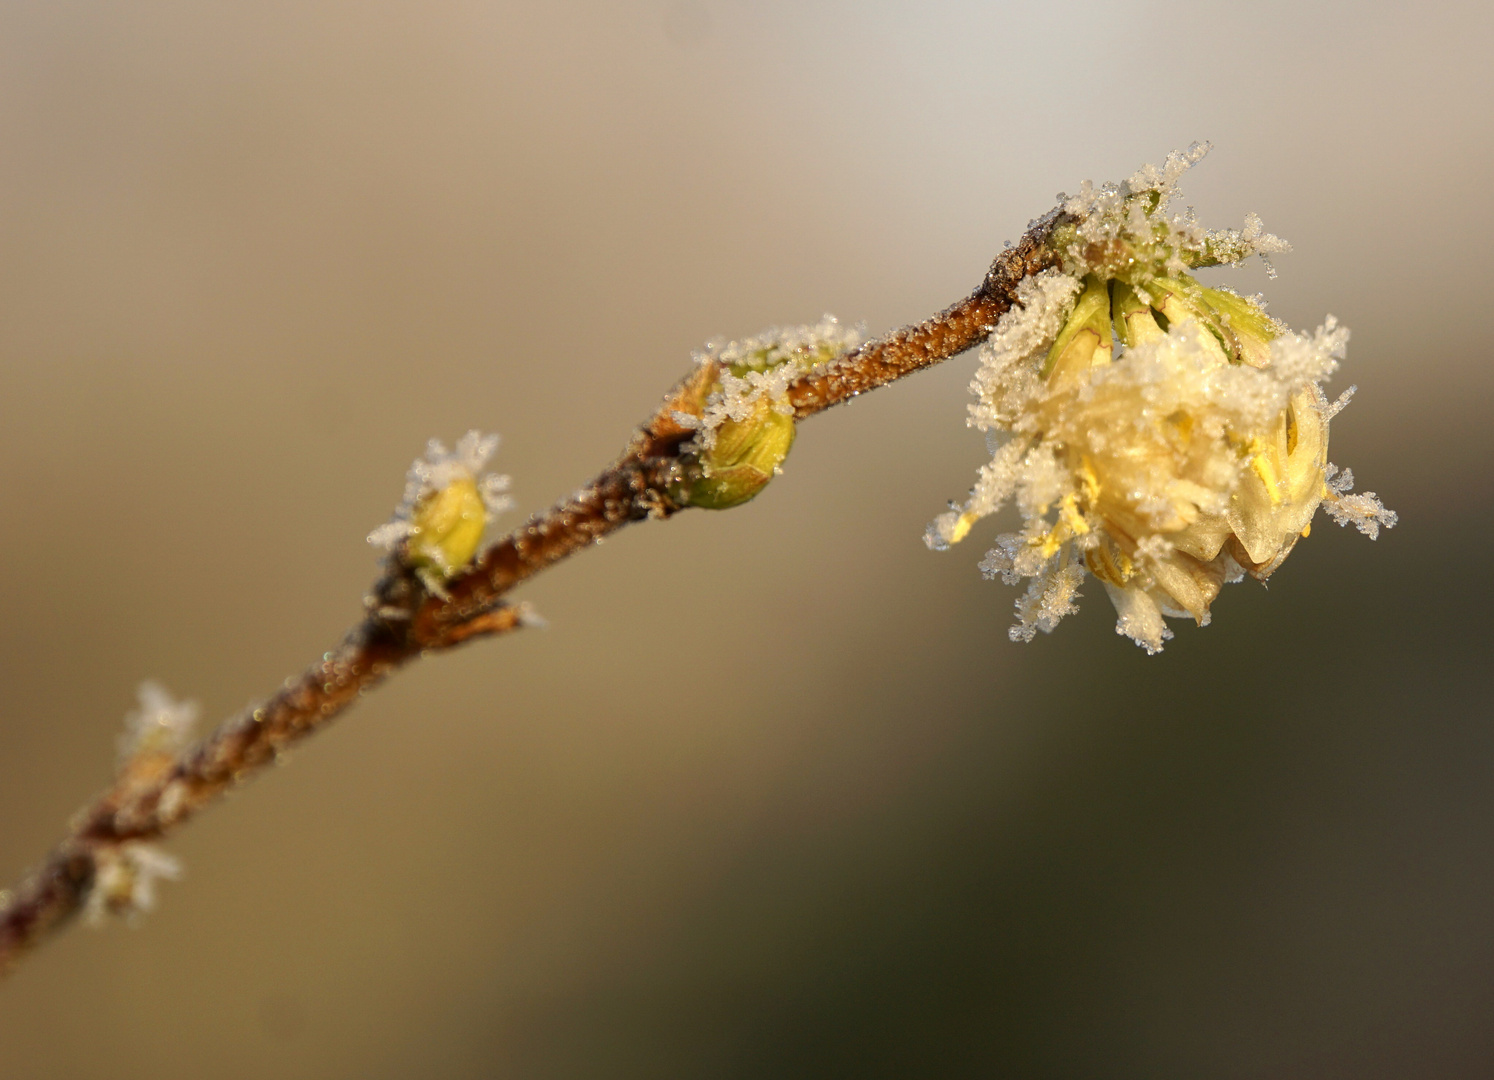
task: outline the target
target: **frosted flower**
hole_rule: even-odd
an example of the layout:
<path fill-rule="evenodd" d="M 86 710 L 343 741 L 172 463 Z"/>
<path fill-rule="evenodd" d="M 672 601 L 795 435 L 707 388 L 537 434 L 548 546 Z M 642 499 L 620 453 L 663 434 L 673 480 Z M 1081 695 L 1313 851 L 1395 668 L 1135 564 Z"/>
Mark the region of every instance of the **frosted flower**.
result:
<path fill-rule="evenodd" d="M 149 679 L 137 688 L 139 708 L 128 713 L 125 718 L 125 729 L 118 741 L 119 761 L 122 768 L 141 758 L 173 757 L 190 742 L 199 713 L 197 702 L 177 701 L 161 684 Z"/>
<path fill-rule="evenodd" d="M 710 509 L 726 509 L 750 500 L 777 474 L 794 440 L 793 408 L 786 395 L 790 385 L 801 378 L 826 372 L 863 341 L 862 327 L 846 328 L 828 314 L 816 325 L 771 328 L 756 336 L 738 340 L 714 340 L 695 353 L 696 362 L 715 371 L 715 378 L 704 385 L 699 415 L 676 410 L 674 421 L 696 433 L 682 449 L 697 456 L 701 473 L 673 492 L 684 503 Z"/>
<path fill-rule="evenodd" d="M 116 847 L 102 849 L 97 853 L 95 876 L 83 906 L 85 918 L 91 925 L 101 926 L 108 916 L 122 917 L 132 922 L 156 905 L 156 884 L 159 879 L 178 880 L 183 871 L 179 861 L 154 846 L 139 842 L 127 842 Z"/>
<path fill-rule="evenodd" d="M 408 472 L 404 497 L 392 520 L 369 533 L 368 542 L 389 552 L 416 570 L 425 586 L 438 595 L 444 595 L 443 582 L 466 566 L 475 554 L 490 517 L 510 508 L 509 477 L 481 471 L 498 446 L 499 436 L 470 431 L 459 439 L 453 452 L 448 452 L 441 440 L 431 439 L 423 457 L 415 461 Z"/>
<path fill-rule="evenodd" d="M 924 538 L 931 548 L 945 548 L 965 537 L 977 521 L 1015 500 L 1023 531 L 998 537 L 980 568 L 1010 584 L 1030 580 L 1010 636 L 1025 642 L 1073 611 L 1085 573 L 1100 579 L 1118 612 L 1117 629 L 1154 654 L 1171 635 L 1164 617 L 1190 617 L 1204 626 L 1221 587 L 1248 574 L 1263 581 L 1281 564 L 1322 504 L 1340 524 L 1352 521 L 1371 538 L 1396 521 L 1372 493 L 1351 494 L 1352 478 L 1326 462 L 1329 421 L 1349 400 L 1328 401 L 1321 388 L 1343 356 L 1349 334 L 1330 316 L 1313 335 L 1296 334 L 1266 314 L 1261 301 L 1202 286 L 1188 270 L 1286 249 L 1251 217 L 1242 231 L 1207 232 L 1188 215 L 1166 215 L 1178 176 L 1203 154 L 1197 147 L 1120 185 L 1086 189 L 1062 207 L 1080 219 L 1054 229 L 1062 266 L 1028 279 L 982 351 L 969 423 L 987 432 L 994 450 L 966 501 L 932 522 Z"/>

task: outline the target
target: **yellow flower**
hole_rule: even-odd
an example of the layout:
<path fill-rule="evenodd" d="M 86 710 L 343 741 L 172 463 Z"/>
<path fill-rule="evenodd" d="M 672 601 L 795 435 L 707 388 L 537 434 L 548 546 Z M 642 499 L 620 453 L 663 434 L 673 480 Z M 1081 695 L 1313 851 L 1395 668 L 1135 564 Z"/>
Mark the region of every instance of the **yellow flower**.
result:
<path fill-rule="evenodd" d="M 963 539 L 977 521 L 1013 499 L 1024 522 L 1021 532 L 1002 535 L 981 565 L 988 577 L 1029 581 L 1011 637 L 1027 641 L 1071 613 L 1085 572 L 1102 581 L 1118 613 L 1117 630 L 1154 653 L 1171 634 L 1164 617 L 1190 617 L 1203 626 L 1222 585 L 1249 574 L 1263 581 L 1285 560 L 1320 505 L 1372 535 L 1396 521 L 1371 493 L 1351 496 L 1326 459 L 1329 420 L 1348 399 L 1330 404 L 1320 389 L 1343 355 L 1348 333 L 1330 317 L 1313 336 L 1295 334 L 1268 316 L 1259 301 L 1199 284 L 1189 269 L 1286 247 L 1252 220 L 1242 232 L 1206 233 L 1189 218 L 1165 216 L 1178 174 L 1201 155 L 1195 151 L 1117 185 L 1087 189 L 1064 207 L 1073 220 L 1054 232 L 1063 267 L 1028 280 L 983 350 L 971 425 L 1005 435 L 966 501 L 932 522 L 925 541 L 939 549 Z"/>

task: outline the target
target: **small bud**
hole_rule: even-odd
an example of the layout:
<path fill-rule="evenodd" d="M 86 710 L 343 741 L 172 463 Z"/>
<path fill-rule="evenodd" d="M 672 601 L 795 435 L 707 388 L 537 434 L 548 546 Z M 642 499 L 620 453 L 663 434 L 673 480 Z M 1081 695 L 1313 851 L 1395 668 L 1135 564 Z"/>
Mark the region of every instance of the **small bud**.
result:
<path fill-rule="evenodd" d="M 680 401 L 698 412 L 675 411 L 673 421 L 696 432 L 683 449 L 696 455 L 694 463 L 686 465 L 686 477 L 673 487 L 672 496 L 681 503 L 708 509 L 727 509 L 751 500 L 778 472 L 794 441 L 794 419 L 787 392 L 795 379 L 827 371 L 861 343 L 861 328 L 844 329 L 834 317 L 827 315 L 816 325 L 772 328 L 753 338 L 712 342 L 695 355 L 702 371 L 710 372 L 693 401 Z"/>
<path fill-rule="evenodd" d="M 682 500 L 692 505 L 708 509 L 727 509 L 749 501 L 777 474 L 796 437 L 793 417 L 776 412 L 768 402 L 762 400 L 748 418 L 741 420 L 725 420 L 716 428 L 714 444 L 699 455 L 700 476 L 681 489 Z"/>
<path fill-rule="evenodd" d="M 180 861 L 151 845 L 132 841 L 113 847 L 104 847 L 97 852 L 94 878 L 84 902 L 84 912 L 87 923 L 96 927 L 102 926 L 108 916 L 120 917 L 133 924 L 141 915 L 155 907 L 156 883 L 159 879 L 176 880 L 182 876 Z"/>
<path fill-rule="evenodd" d="M 439 440 L 431 439 L 424 457 L 416 460 L 409 470 L 404 498 L 393 519 L 370 533 L 367 541 L 390 552 L 403 564 L 414 570 L 429 590 L 443 596 L 443 583 L 470 563 L 477 551 L 489 519 L 512 504 L 507 494 L 508 477 L 479 473 L 498 445 L 498 436 L 483 436 L 472 430 L 459 440 L 454 451 L 449 453 Z"/>
<path fill-rule="evenodd" d="M 118 739 L 118 759 L 120 768 L 124 769 L 148 760 L 170 760 L 191 741 L 200 710 L 194 701 L 177 701 L 161 684 L 148 679 L 137 688 L 139 707 L 125 715 L 125 732 Z"/>

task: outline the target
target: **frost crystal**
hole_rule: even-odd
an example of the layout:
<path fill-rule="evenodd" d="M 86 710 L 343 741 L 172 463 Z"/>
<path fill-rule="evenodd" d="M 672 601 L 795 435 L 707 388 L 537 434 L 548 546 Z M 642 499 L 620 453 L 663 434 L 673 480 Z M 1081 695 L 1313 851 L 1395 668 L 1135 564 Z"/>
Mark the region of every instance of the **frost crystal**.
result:
<path fill-rule="evenodd" d="M 1072 612 L 1086 571 L 1102 581 L 1118 613 L 1117 630 L 1154 654 L 1171 635 L 1164 618 L 1188 616 L 1205 626 L 1221 586 L 1249 574 L 1263 581 L 1282 563 L 1321 503 L 1340 524 L 1352 523 L 1372 538 L 1396 521 L 1373 493 L 1351 494 L 1352 477 L 1326 463 L 1328 421 L 1346 405 L 1352 390 L 1330 404 L 1320 388 L 1343 358 L 1349 334 L 1330 316 L 1313 335 L 1294 333 L 1265 313 L 1263 302 L 1197 283 L 1189 270 L 1288 250 L 1253 214 L 1242 229 L 1210 233 L 1189 214 L 1168 214 L 1179 177 L 1208 150 L 1197 145 L 1118 184 L 1086 185 L 1060 207 L 1071 219 L 1055 227 L 1052 242 L 1062 266 L 1025 280 L 982 351 L 968 423 L 986 432 L 993 451 L 965 502 L 933 520 L 924 538 L 938 550 L 964 539 L 975 523 L 1012 500 L 1022 520 L 1022 531 L 999 536 L 980 569 L 1011 584 L 1030 578 L 1011 637 L 1026 642 Z"/>
<path fill-rule="evenodd" d="M 141 756 L 173 756 L 190 742 L 199 713 L 197 702 L 178 701 L 159 683 L 149 680 L 140 684 L 137 691 L 139 708 L 128 713 L 125 718 L 125 729 L 118 741 L 119 761 L 122 768 Z"/>
<path fill-rule="evenodd" d="M 180 861 L 151 845 L 138 842 L 127 842 L 115 848 L 103 848 L 97 853 L 95 877 L 84 903 L 84 916 L 91 925 L 101 926 L 109 915 L 125 918 L 132 923 L 155 906 L 156 883 L 159 879 L 176 880 L 182 876 Z"/>
<path fill-rule="evenodd" d="M 1060 208 L 1078 223 L 1055 231 L 1055 245 L 1064 248 L 1070 262 L 1095 270 L 1103 265 L 1113 272 L 1107 276 L 1128 276 L 1128 270 L 1176 272 L 1209 265 L 1237 265 L 1253 254 L 1262 257 L 1291 250 L 1289 244 L 1267 231 L 1258 215 L 1248 214 L 1241 230 L 1207 230 L 1188 212 L 1168 215 L 1168 205 L 1178 192 L 1178 182 L 1188 169 L 1203 159 L 1212 147 L 1210 143 L 1194 143 L 1185 152 L 1172 152 L 1161 167 L 1145 165 L 1126 181 L 1097 186 L 1086 180 L 1077 196 L 1059 196 Z"/>
<path fill-rule="evenodd" d="M 1325 507 L 1330 515 L 1341 526 L 1352 524 L 1371 539 L 1377 539 L 1382 526 L 1387 529 L 1394 527 L 1398 519 L 1397 514 L 1385 507 L 1374 492 L 1352 493 L 1354 481 L 1352 471 L 1347 469 L 1340 471 L 1330 463 L 1327 467 L 1326 486 L 1330 493 L 1325 499 Z"/>
<path fill-rule="evenodd" d="M 700 453 L 714 447 L 719 429 L 728 421 L 748 421 L 763 406 L 781 415 L 792 416 L 793 410 L 787 399 L 788 386 L 804 376 L 824 373 L 863 342 L 863 327 L 844 328 L 834 316 L 826 314 L 818 324 L 770 328 L 757 336 L 736 340 L 715 339 L 693 354 L 697 363 L 720 365 L 719 384 L 707 399 L 702 418 L 676 412 L 674 419 L 698 432 L 687 449 Z"/>

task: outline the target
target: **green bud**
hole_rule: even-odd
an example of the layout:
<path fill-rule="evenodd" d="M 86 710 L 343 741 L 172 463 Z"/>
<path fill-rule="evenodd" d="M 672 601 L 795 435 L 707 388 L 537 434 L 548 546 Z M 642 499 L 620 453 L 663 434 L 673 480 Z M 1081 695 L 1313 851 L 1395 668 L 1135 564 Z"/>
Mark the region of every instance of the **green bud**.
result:
<path fill-rule="evenodd" d="M 467 565 L 476 553 L 487 523 L 488 514 L 476 482 L 471 477 L 462 477 L 422 497 L 412 512 L 406 547 L 406 561 L 423 575 L 439 581 L 448 578 Z"/>
<path fill-rule="evenodd" d="M 791 448 L 795 435 L 794 417 L 776 412 L 767 401 L 762 401 L 750 417 L 740 421 L 727 419 L 716 428 L 714 444 L 699 456 L 700 475 L 682 487 L 677 494 L 687 504 L 708 509 L 727 509 L 749 501 L 771 480 Z"/>

